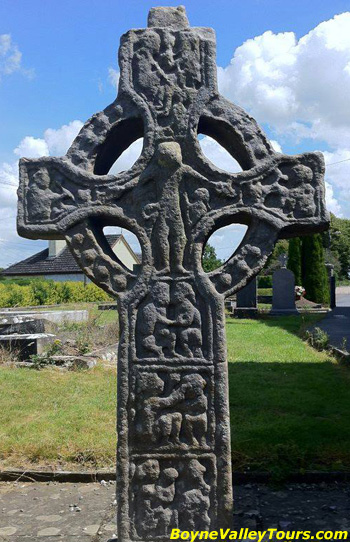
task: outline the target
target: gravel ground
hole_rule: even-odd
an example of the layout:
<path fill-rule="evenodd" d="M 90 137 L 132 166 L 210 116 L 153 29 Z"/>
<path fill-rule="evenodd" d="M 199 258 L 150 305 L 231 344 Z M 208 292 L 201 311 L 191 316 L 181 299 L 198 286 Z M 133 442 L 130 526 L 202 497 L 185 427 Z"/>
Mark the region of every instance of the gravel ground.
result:
<path fill-rule="evenodd" d="M 11 482 L 0 484 L 0 542 L 14 542 L 27 541 L 36 542 L 53 542 L 63 540 L 67 542 L 106 542 L 115 536 L 115 482 L 108 482 L 81 484 L 59 483 L 31 483 Z M 327 484 L 291 484 L 278 490 L 261 484 L 247 484 L 235 487 L 235 508 L 233 528 L 238 529 L 246 527 L 252 530 L 262 531 L 272 527 L 283 531 L 298 530 L 308 530 L 312 532 L 331 530 L 345 530 L 350 532 L 350 484 Z"/>

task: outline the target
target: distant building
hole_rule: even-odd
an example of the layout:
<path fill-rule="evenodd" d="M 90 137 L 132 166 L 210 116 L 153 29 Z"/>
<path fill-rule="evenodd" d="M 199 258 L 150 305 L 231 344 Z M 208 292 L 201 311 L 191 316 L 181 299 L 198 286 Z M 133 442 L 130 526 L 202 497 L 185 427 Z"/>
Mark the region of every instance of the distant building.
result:
<path fill-rule="evenodd" d="M 76 262 L 64 240 L 51 240 L 49 244 L 48 248 L 31 256 L 26 259 L 12 265 L 3 271 L 2 275 L 8 278 L 37 278 L 50 279 L 56 281 L 89 281 Z M 135 253 L 131 248 L 125 239 L 122 234 L 118 235 L 106 235 L 106 238 L 116 256 L 128 269 L 133 270 L 134 266 L 141 264 L 141 256 Z"/>

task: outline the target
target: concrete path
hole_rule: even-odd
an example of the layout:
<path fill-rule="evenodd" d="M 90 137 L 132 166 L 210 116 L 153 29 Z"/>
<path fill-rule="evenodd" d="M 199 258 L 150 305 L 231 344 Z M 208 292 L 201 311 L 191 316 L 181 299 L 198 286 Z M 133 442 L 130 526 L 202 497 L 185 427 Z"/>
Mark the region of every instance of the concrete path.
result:
<path fill-rule="evenodd" d="M 115 537 L 115 484 L 106 482 L 82 484 L 57 483 L 31 483 L 12 482 L 0 484 L 0 542 L 7 542 L 107 542 Z M 350 533 L 350 484 L 328 484 L 322 483 L 317 485 L 293 484 L 281 489 L 273 489 L 261 484 L 248 484 L 234 487 L 235 507 L 233 529 L 248 528 L 252 530 L 265 530 L 272 527 L 285 531 L 296 529 L 315 532 L 321 530 L 346 530 Z"/>
<path fill-rule="evenodd" d="M 350 287 L 338 287 L 336 291 L 336 297 L 337 307 L 332 311 L 327 314 L 323 320 L 316 324 L 329 335 L 331 345 L 339 348 L 344 349 L 344 338 L 346 341 L 346 350 L 350 352 Z"/>
<path fill-rule="evenodd" d="M 336 299 L 337 307 L 350 307 L 350 286 L 343 286 L 341 287 L 337 287 L 336 292 Z"/>

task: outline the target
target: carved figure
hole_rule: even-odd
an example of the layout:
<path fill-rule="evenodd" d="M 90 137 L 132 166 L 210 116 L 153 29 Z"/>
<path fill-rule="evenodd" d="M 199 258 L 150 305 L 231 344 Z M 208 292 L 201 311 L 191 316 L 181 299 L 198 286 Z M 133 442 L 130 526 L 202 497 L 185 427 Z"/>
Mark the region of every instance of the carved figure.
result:
<path fill-rule="evenodd" d="M 208 426 L 208 417 L 207 412 L 208 402 L 205 391 L 207 384 L 206 380 L 199 374 L 186 374 L 178 381 L 165 376 L 163 380 L 157 373 L 139 373 L 136 386 L 137 404 L 135 414 L 136 432 L 145 439 L 139 443 L 149 446 L 150 442 L 162 447 L 171 445 L 182 446 L 201 446 L 206 447 L 206 438 Z M 166 383 L 168 389 L 173 381 L 173 387 L 170 392 L 165 392 Z"/>
<path fill-rule="evenodd" d="M 178 472 L 173 468 L 168 468 L 161 471 L 158 460 L 149 459 L 137 466 L 134 478 L 134 492 L 135 506 L 142 518 L 142 522 L 138 526 L 137 532 L 139 536 L 148 538 L 152 536 L 161 534 L 165 536 L 169 536 L 172 529 L 177 527 L 177 511 L 168 506 L 174 501 L 175 495 L 175 482 L 178 476 Z"/>
<path fill-rule="evenodd" d="M 150 9 L 148 28 L 132 30 L 123 35 L 119 51 L 120 77 L 118 95 L 114 103 L 88 120 L 64 157 L 21 159 L 18 216 L 18 232 L 27 238 L 65 239 L 76 260 L 88 277 L 111 295 L 118 296 L 120 331 L 118 369 L 118 449 L 117 468 L 118 542 L 166 542 L 171 525 L 179 524 L 187 530 L 223 529 L 232 528 L 232 497 L 228 384 L 225 337 L 224 299 L 244 287 L 264 266 L 278 239 L 322 231 L 328 227 L 329 219 L 324 200 L 324 162 L 321 154 L 308 152 L 294 157 L 276 153 L 254 119 L 219 95 L 216 78 L 215 35 L 211 29 L 190 27 L 183 7 Z M 222 267 L 208 274 L 202 269 L 203 246 L 218 227 L 239 222 L 248 226 L 244 240 Z M 133 273 L 118 261 L 103 234 L 103 227 L 111 225 L 129 229 L 138 237 L 142 251 L 142 266 Z M 240 164 L 242 171 L 232 174 L 218 168 L 203 156 L 197 137 L 198 133 L 214 136 Z M 143 135 L 144 143 L 141 155 L 132 168 L 116 175 L 109 174 L 111 166 L 129 145 Z M 148 373 L 135 383 L 140 373 Z"/>
<path fill-rule="evenodd" d="M 189 462 L 188 468 L 185 474 L 187 479 L 182 497 L 182 503 L 180 521 L 180 529 L 193 531 L 196 527 L 197 530 L 209 530 L 211 524 L 209 515 L 210 499 L 209 500 L 210 486 L 204 481 L 204 476 L 206 472 L 206 468 L 198 460 L 194 459 Z M 189 487 L 194 489 L 185 489 Z"/>
<path fill-rule="evenodd" d="M 174 318 L 177 331 L 176 346 L 180 351 L 182 355 L 189 357 L 202 357 L 201 347 L 202 343 L 201 324 L 201 318 L 200 313 L 196 306 L 195 294 L 191 285 L 185 282 L 180 282 L 176 285 L 172 301 L 175 307 L 175 316 Z"/>
<path fill-rule="evenodd" d="M 163 351 L 168 351 L 170 356 L 176 356 L 175 349 L 176 336 L 168 326 L 173 324 L 173 321 L 167 318 L 167 308 L 170 303 L 170 291 L 168 283 L 159 282 L 154 285 L 150 293 L 151 300 L 146 304 L 140 312 L 138 330 L 141 336 L 141 343 L 143 347 L 150 355 L 157 356 L 163 355 Z"/>

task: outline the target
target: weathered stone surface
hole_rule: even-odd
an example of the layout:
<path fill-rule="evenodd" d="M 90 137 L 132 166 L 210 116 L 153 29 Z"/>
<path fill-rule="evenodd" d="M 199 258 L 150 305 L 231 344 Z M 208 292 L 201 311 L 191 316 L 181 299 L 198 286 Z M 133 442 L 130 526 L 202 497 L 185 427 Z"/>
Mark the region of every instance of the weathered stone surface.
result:
<path fill-rule="evenodd" d="M 27 318 L 23 319 L 17 318 L 8 319 L 0 319 L 0 335 L 23 334 L 30 334 L 47 333 L 51 333 L 55 331 L 55 325 L 47 320 L 43 319 L 39 319 Z"/>
<path fill-rule="evenodd" d="M 55 335 L 46 333 L 40 333 L 36 334 L 22 334 L 0 335 L 0 347 L 5 348 L 15 353 L 19 360 L 28 360 L 31 355 L 43 354 L 45 350 L 55 337 Z"/>
<path fill-rule="evenodd" d="M 271 314 L 299 314 L 296 308 L 295 295 L 295 280 L 293 272 L 285 268 L 282 268 L 274 271 L 272 280 L 273 286 L 272 307 Z"/>
<path fill-rule="evenodd" d="M 21 159 L 20 169 L 18 232 L 29 238 L 65 238 L 78 262 L 89 278 L 110 293 L 118 295 L 120 326 L 118 373 L 118 541 L 168 540 L 171 527 L 189 530 L 211 530 L 231 526 L 232 501 L 228 391 L 225 336 L 224 298 L 238 291 L 262 269 L 278 237 L 320 231 L 328 226 L 328 215 L 324 206 L 323 157 L 316 152 L 291 157 L 276 153 L 253 119 L 219 95 L 217 88 L 214 32 L 210 29 L 189 27 L 183 8 L 155 8 L 150 13 L 148 29 L 131 30 L 122 36 L 119 57 L 121 73 L 118 96 L 114 103 L 88 120 L 64 158 Z M 211 233 L 220 227 L 235 222 L 248 224 L 248 231 L 241 245 L 223 267 L 209 274 L 203 271 L 201 261 L 203 248 Z M 111 250 L 103 234 L 103 226 L 118 225 L 136 233 L 142 248 L 142 267 L 136 272 L 128 271 Z M 197 138 L 198 132 L 214 137 L 237 159 L 244 170 L 235 175 L 218 169 L 203 156 Z M 144 144 L 140 159 L 127 171 L 114 175 L 108 173 L 118 156 L 135 140 L 143 136 Z"/>
<path fill-rule="evenodd" d="M 53 310 L 49 311 L 33 310 L 14 310 L 4 310 L 0 311 L 0 324 L 11 323 L 18 323 L 34 319 L 43 319 L 55 324 L 84 322 L 88 320 L 88 310 Z"/>

